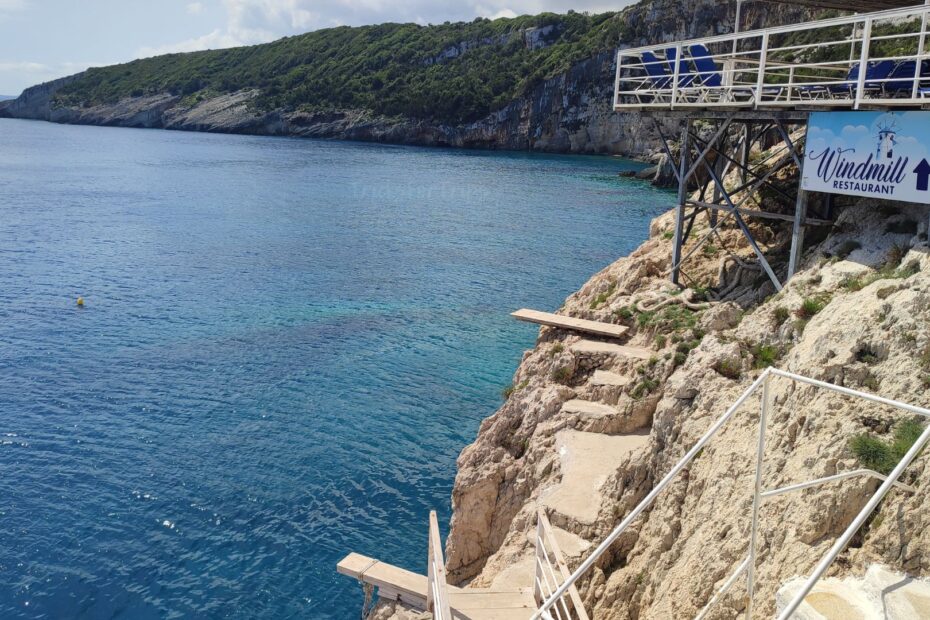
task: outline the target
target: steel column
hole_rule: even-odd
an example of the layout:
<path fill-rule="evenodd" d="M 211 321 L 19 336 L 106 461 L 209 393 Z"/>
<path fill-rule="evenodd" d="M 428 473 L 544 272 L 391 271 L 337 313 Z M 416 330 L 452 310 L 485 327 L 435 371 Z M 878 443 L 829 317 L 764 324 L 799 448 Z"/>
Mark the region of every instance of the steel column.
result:
<path fill-rule="evenodd" d="M 688 169 L 689 161 L 691 120 L 687 120 L 683 131 L 680 149 L 679 166 L 680 173 L 679 177 L 678 202 L 676 213 L 672 262 L 673 266 L 671 277 L 673 284 L 679 284 L 680 276 L 680 262 L 683 243 L 683 230 L 685 205 L 688 194 L 687 188 L 688 182 Z"/>

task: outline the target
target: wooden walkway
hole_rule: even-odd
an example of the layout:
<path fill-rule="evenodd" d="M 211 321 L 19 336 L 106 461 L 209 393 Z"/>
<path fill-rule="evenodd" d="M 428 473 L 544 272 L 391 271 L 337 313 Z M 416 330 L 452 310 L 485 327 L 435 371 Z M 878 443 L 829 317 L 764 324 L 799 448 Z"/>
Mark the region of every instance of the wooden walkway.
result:
<path fill-rule="evenodd" d="M 419 609 L 426 609 L 428 577 L 355 553 L 351 553 L 337 564 L 337 572 L 377 587 L 379 597 L 388 600 L 397 600 L 409 606 Z M 454 618 L 458 620 L 529 620 L 536 608 L 531 588 L 502 591 L 486 589 L 459 588 L 448 586 L 450 604 Z"/>
<path fill-rule="evenodd" d="M 546 326 L 603 336 L 619 338 L 625 335 L 628 330 L 625 326 L 570 317 L 528 309 L 521 309 L 510 314 L 519 320 Z"/>

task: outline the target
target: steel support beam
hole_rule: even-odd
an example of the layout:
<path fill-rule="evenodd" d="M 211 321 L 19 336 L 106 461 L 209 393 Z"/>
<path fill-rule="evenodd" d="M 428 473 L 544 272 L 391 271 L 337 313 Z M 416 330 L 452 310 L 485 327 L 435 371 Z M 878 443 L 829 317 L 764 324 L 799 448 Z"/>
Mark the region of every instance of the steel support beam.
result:
<path fill-rule="evenodd" d="M 683 130 L 680 149 L 679 166 L 680 172 L 679 176 L 678 201 L 676 212 L 672 262 L 673 266 L 671 276 L 672 282 L 676 285 L 680 283 L 680 267 L 682 248 L 684 242 L 683 235 L 684 214 L 688 192 L 688 174 L 691 126 L 692 122 L 688 119 Z"/>

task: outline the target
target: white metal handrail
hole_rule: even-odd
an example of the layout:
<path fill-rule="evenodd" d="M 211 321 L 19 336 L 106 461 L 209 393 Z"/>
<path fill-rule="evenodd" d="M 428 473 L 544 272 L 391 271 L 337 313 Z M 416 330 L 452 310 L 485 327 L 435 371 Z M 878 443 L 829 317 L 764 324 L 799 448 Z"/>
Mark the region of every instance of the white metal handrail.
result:
<path fill-rule="evenodd" d="M 553 594 L 560 584 L 570 577 L 560 548 L 553 534 L 551 526 L 544 512 L 540 508 L 537 512 L 537 524 L 534 587 L 534 597 L 538 605 Z M 589 620 L 576 586 L 572 586 L 558 600 L 551 610 L 551 620 Z"/>
<path fill-rule="evenodd" d="M 613 544 L 642 512 L 646 510 L 681 471 L 690 464 L 716 434 L 760 387 L 763 391 L 759 417 L 759 437 L 756 457 L 749 550 L 746 558 L 737 568 L 696 618 L 702 619 L 708 611 L 733 585 L 744 572 L 747 576 L 747 618 L 751 618 L 755 579 L 756 545 L 759 529 L 759 512 L 761 503 L 764 499 L 792 491 L 804 489 L 851 477 L 867 475 L 885 480 L 861 511 L 818 564 L 802 588 L 777 619 L 788 620 L 813 587 L 885 496 L 895 486 L 913 492 L 913 487 L 899 483 L 898 479 L 930 439 L 930 424 L 926 427 L 912 447 L 887 477 L 870 470 L 856 470 L 766 491 L 762 489 L 767 423 L 772 399 L 770 383 L 775 376 L 894 408 L 930 419 L 930 410 L 920 407 L 769 367 L 765 370 L 722 416 L 716 420 L 700 439 L 633 510 L 582 563 L 571 575 L 562 582 L 540 606 L 533 618 L 548 618 L 555 605 Z"/>
<path fill-rule="evenodd" d="M 427 611 L 432 611 L 434 620 L 453 620 L 450 605 L 444 560 L 441 543 L 436 512 L 431 510 L 429 517 L 428 571 L 427 606 Z"/>
<path fill-rule="evenodd" d="M 858 109 L 862 106 L 917 107 L 930 103 L 930 75 L 924 66 L 930 59 L 927 45 L 929 1 L 924 5 L 672 43 L 618 50 L 614 94 L 614 110 L 660 108 L 844 107 Z M 799 43 L 790 39 L 799 33 L 805 33 L 807 39 L 824 39 L 815 43 Z M 707 51 L 711 55 L 692 55 L 692 46 Z M 833 51 L 833 59 L 816 58 L 825 51 Z M 883 27 L 895 28 L 890 34 L 881 31 Z M 888 71 L 871 77 L 879 68 Z M 897 49 L 886 49 L 893 40 Z"/>

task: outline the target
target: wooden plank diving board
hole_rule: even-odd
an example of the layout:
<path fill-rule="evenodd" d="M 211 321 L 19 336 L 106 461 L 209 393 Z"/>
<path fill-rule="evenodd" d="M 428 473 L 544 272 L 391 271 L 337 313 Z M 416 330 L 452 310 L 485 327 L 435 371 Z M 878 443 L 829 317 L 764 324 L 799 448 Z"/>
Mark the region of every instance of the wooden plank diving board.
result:
<path fill-rule="evenodd" d="M 390 600 L 396 600 L 416 609 L 425 610 L 427 595 L 428 581 L 426 577 L 357 553 L 350 553 L 337 564 L 337 572 L 378 588 L 378 597 Z M 464 589 L 449 585 L 448 589 L 454 620 L 528 620 L 536 609 L 531 588 L 502 591 L 486 589 Z"/>
<path fill-rule="evenodd" d="M 379 596 L 387 599 L 400 601 L 418 609 L 425 609 L 427 596 L 428 580 L 426 576 L 417 574 L 406 570 L 357 553 L 351 553 L 337 564 L 337 572 L 379 588 Z"/>
<path fill-rule="evenodd" d="M 616 338 L 622 337 L 629 329 L 625 326 L 564 316 L 555 314 L 528 309 L 521 309 L 510 314 L 519 320 L 546 326 Z"/>

